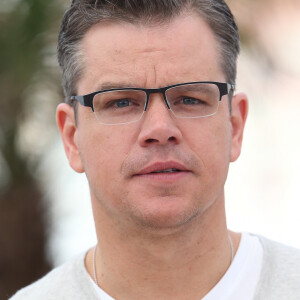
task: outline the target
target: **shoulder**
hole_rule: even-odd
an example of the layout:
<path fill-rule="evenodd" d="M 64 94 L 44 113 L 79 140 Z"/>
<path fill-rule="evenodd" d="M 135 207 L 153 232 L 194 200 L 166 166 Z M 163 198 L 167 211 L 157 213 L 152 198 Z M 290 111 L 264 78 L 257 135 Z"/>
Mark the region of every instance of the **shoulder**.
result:
<path fill-rule="evenodd" d="M 258 235 L 258 237 L 263 247 L 263 261 L 260 279 L 257 291 L 257 299 L 300 299 L 300 250 L 265 238 Z"/>
<path fill-rule="evenodd" d="M 265 264 L 267 263 L 269 267 L 273 270 L 277 270 L 279 268 L 284 271 L 289 270 L 289 272 L 293 270 L 300 275 L 300 250 L 293 247 L 289 246 L 267 239 L 263 237 L 259 236 L 259 239 L 263 247 L 264 251 L 264 255 L 263 259 Z"/>
<path fill-rule="evenodd" d="M 54 269 L 42 278 L 17 292 L 10 300 L 24 300 L 28 299 L 32 300 L 45 299 L 43 300 L 70 299 L 74 300 L 77 299 L 94 299 L 91 295 L 93 291 L 92 285 L 90 281 L 89 276 L 84 266 L 84 254 L 81 255 Z"/>

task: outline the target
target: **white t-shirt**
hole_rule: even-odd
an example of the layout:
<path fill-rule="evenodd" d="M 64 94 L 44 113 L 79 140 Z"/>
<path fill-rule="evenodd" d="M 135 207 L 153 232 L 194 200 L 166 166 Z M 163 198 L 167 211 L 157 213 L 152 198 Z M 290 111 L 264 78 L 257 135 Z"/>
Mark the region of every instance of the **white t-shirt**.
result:
<path fill-rule="evenodd" d="M 263 248 L 258 238 L 247 233 L 243 233 L 238 250 L 231 265 L 225 274 L 219 282 L 202 300 L 215 300 L 219 299 L 226 300 L 252 300 L 254 296 L 259 279 L 262 265 L 263 253 Z"/>
<path fill-rule="evenodd" d="M 262 265 L 263 251 L 262 245 L 257 237 L 243 232 L 239 247 L 232 263 L 224 275 L 218 283 L 202 300 L 241 300 L 239 299 L 248 300 L 253 300 L 254 295 L 259 278 Z M 99 297 L 102 300 L 115 300 L 94 283 L 94 281 L 91 279 Z"/>

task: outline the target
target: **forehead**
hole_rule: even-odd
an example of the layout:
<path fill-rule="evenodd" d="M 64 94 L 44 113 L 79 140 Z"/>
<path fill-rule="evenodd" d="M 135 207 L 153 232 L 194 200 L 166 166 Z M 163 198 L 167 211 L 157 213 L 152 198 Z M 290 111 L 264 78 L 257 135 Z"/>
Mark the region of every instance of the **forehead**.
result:
<path fill-rule="evenodd" d="M 102 22 L 93 26 L 87 33 L 82 42 L 82 48 L 84 59 L 84 75 L 79 82 L 79 88 L 83 94 L 99 89 L 107 83 L 124 86 L 158 87 L 182 82 L 204 80 L 222 80 L 223 75 L 220 68 L 218 47 L 213 32 L 203 19 L 194 15 L 182 15 L 166 23 L 147 25 L 111 22 Z"/>

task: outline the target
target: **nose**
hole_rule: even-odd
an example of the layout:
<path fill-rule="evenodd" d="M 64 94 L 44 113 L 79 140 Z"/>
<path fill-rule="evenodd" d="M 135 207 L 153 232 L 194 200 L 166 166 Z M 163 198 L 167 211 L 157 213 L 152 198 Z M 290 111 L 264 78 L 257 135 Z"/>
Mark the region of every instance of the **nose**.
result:
<path fill-rule="evenodd" d="M 163 95 L 159 94 L 152 94 L 149 99 L 148 107 L 142 118 L 141 122 L 141 127 L 138 138 L 138 142 L 142 147 L 146 147 L 150 145 L 156 145 L 177 144 L 181 142 L 182 138 L 182 134 L 176 123 L 176 122 L 172 113 L 167 107 L 163 98 Z"/>

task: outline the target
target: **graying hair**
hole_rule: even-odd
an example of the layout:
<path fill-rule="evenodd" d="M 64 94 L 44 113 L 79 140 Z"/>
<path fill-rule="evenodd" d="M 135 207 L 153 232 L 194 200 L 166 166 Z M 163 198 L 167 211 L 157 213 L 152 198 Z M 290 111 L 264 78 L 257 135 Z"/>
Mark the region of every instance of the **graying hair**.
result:
<path fill-rule="evenodd" d="M 84 56 L 81 50 L 80 43 L 87 32 L 92 26 L 104 20 L 119 22 L 120 21 L 135 24 L 156 24 L 168 22 L 185 11 L 196 13 L 206 21 L 214 33 L 218 43 L 221 60 L 221 66 L 227 81 L 234 84 L 236 79 L 236 70 L 237 58 L 240 49 L 238 29 L 233 16 L 227 4 L 222 0 L 73 0 L 69 8 L 66 12 L 63 18 L 59 35 L 58 48 L 58 59 L 62 72 L 62 84 L 66 98 L 77 94 L 76 84 L 83 74 L 84 66 Z"/>

